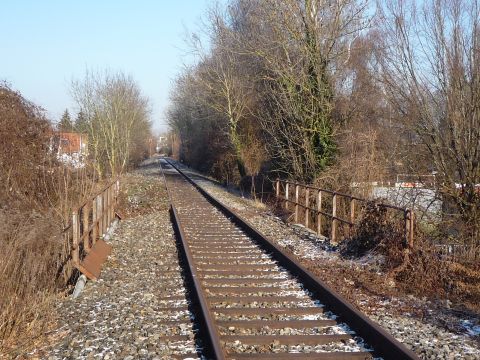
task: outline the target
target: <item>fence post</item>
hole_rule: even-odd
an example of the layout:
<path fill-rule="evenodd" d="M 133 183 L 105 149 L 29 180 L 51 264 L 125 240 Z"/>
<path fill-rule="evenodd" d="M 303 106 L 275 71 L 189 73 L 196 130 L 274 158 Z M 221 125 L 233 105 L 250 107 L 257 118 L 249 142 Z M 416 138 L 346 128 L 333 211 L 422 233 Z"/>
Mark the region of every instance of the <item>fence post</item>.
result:
<path fill-rule="evenodd" d="M 286 199 L 285 204 L 285 209 L 288 210 L 289 208 L 289 184 L 287 181 L 286 184 L 285 189 L 286 187 L 285 196 Z"/>
<path fill-rule="evenodd" d="M 321 190 L 318 190 L 317 205 L 317 233 L 318 235 L 322 235 L 322 216 L 321 212 L 322 208 L 322 194 Z"/>
<path fill-rule="evenodd" d="M 98 233 L 98 238 L 101 238 L 103 234 L 102 214 L 102 197 L 100 193 L 96 198 L 97 202 L 97 215 Z"/>
<path fill-rule="evenodd" d="M 295 223 L 298 223 L 299 213 L 299 194 L 300 188 L 298 184 L 296 184 L 295 189 Z"/>
<path fill-rule="evenodd" d="M 350 234 L 348 235 L 352 236 L 353 232 L 353 229 L 355 221 L 355 200 L 352 196 L 350 199 L 350 223 L 351 221 L 352 225 L 350 225 Z"/>
<path fill-rule="evenodd" d="M 102 216 L 101 214 L 102 220 L 102 234 L 103 236 L 106 232 L 107 220 L 106 216 L 106 212 L 105 210 L 107 206 L 106 195 L 104 191 L 101 195 L 102 201 Z"/>
<path fill-rule="evenodd" d="M 336 220 L 337 206 L 337 195 L 335 192 L 332 199 L 332 219 L 331 238 L 331 242 L 335 244 L 336 242 L 337 218 Z"/>
<path fill-rule="evenodd" d="M 309 227 L 310 217 L 309 204 L 309 190 L 311 190 L 307 187 L 305 191 L 305 225 L 308 230 Z"/>
<path fill-rule="evenodd" d="M 408 209 L 406 212 L 406 218 L 407 238 L 407 243 L 408 247 L 413 248 L 414 242 L 414 229 L 415 215 L 413 209 Z"/>
<path fill-rule="evenodd" d="M 95 197 L 92 201 L 92 246 L 96 243 L 98 236 L 98 213 L 97 209 L 98 205 L 97 202 L 97 198 Z"/>
<path fill-rule="evenodd" d="M 74 266 L 79 264 L 79 226 L 80 228 L 78 212 L 74 211 L 72 215 L 72 244 L 71 255 Z"/>
<path fill-rule="evenodd" d="M 90 239 L 89 228 L 89 217 L 90 213 L 89 204 L 88 202 L 83 206 L 82 210 L 83 220 L 83 229 L 82 234 L 85 252 L 86 250 L 87 254 L 90 250 L 90 242 L 89 237 Z"/>
<path fill-rule="evenodd" d="M 106 227 L 105 225 L 106 231 L 110 227 L 111 221 L 110 213 L 111 201 L 110 187 L 108 187 L 105 192 L 106 198 L 106 220 Z"/>
<path fill-rule="evenodd" d="M 111 204 L 110 213 L 111 221 L 113 222 L 115 218 L 115 212 L 114 214 L 116 204 L 115 187 L 117 185 L 112 185 L 111 190 Z"/>

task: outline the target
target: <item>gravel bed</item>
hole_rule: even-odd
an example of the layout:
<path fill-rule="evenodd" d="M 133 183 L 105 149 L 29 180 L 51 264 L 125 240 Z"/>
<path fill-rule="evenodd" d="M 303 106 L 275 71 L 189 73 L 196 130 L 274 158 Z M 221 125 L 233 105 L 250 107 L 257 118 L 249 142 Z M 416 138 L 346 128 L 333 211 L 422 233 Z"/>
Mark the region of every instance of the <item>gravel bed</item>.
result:
<path fill-rule="evenodd" d="M 350 278 L 345 277 L 336 280 L 341 289 L 348 288 L 355 293 L 355 303 L 375 321 L 385 328 L 396 338 L 417 353 L 421 359 L 429 359 L 433 360 L 442 359 L 464 359 L 471 360 L 480 358 L 480 317 L 466 318 L 451 316 L 435 304 L 430 303 L 424 299 L 418 299 L 412 296 L 401 298 L 396 298 L 386 295 L 369 293 L 357 287 L 354 277 Z M 317 236 L 311 231 L 300 225 L 289 225 L 271 213 L 263 206 L 259 206 L 258 202 L 245 198 L 238 192 L 227 189 L 188 168 L 179 165 L 183 171 L 192 176 L 201 187 L 220 201 L 241 214 L 257 228 L 275 242 L 301 259 L 320 263 L 325 267 L 337 268 L 366 269 L 376 272 L 375 259 L 352 261 L 343 260 L 329 244 L 326 238 Z M 417 308 L 418 312 L 398 310 L 406 308 Z M 465 329 L 457 332 L 456 329 Z"/>
<path fill-rule="evenodd" d="M 354 339 L 352 339 L 340 344 L 338 343 L 334 343 L 322 345 L 317 345 L 313 346 L 309 345 L 283 345 L 277 340 L 273 340 L 269 345 L 246 345 L 237 340 L 228 344 L 229 347 L 236 352 L 247 353 L 269 353 L 271 352 L 276 353 L 287 352 L 294 353 L 330 352 L 351 351 L 349 352 L 358 351 L 365 351 L 363 347 L 358 345 L 358 342 Z"/>
<path fill-rule="evenodd" d="M 173 232 L 170 222 L 166 192 L 162 190 L 157 199 L 150 199 L 149 209 L 155 209 L 121 221 L 109 242 L 113 247 L 112 253 L 103 267 L 100 279 L 94 282 L 89 280 L 84 290 L 77 299 L 67 298 L 61 300 L 56 306 L 59 320 L 56 332 L 63 335 L 56 342 L 27 355 L 27 357 L 50 359 L 168 359 L 175 354 L 186 358 L 198 358 L 191 313 L 187 309 L 188 301 L 177 297 L 185 295 Z M 163 179 L 157 176 L 160 169 L 150 168 L 130 176 L 136 187 L 157 187 L 163 189 Z M 169 337 L 184 336 L 185 340 Z M 172 325 L 169 321 L 179 321 Z M 165 274 L 166 269 L 171 273 Z"/>

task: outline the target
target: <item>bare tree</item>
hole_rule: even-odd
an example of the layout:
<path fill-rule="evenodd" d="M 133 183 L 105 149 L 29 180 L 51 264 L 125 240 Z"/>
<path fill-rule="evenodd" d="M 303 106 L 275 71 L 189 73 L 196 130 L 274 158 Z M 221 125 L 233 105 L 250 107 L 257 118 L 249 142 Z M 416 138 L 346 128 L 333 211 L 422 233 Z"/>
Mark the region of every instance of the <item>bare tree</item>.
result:
<path fill-rule="evenodd" d="M 427 0 L 419 7 L 413 2 L 401 0 L 392 0 L 381 4 L 382 28 L 385 40 L 382 51 L 383 80 L 391 102 L 397 111 L 403 115 L 404 125 L 414 130 L 418 141 L 427 149 L 432 171 L 436 171 L 439 182 L 439 189 L 444 198 L 445 202 L 453 204 L 465 227 L 463 234 L 465 242 L 480 246 L 480 199 L 478 187 L 480 180 L 480 62 L 479 44 L 480 38 L 480 4 L 478 0 Z"/>
<path fill-rule="evenodd" d="M 138 148 L 145 144 L 150 135 L 149 106 L 147 100 L 141 92 L 138 86 L 132 78 L 121 73 L 93 73 L 87 71 L 84 79 L 72 81 L 72 94 L 80 109 L 86 118 L 89 137 L 89 145 L 95 161 L 95 167 L 100 177 L 108 173 L 113 176 L 124 171 L 129 166 L 131 162 L 138 161 L 139 153 Z"/>

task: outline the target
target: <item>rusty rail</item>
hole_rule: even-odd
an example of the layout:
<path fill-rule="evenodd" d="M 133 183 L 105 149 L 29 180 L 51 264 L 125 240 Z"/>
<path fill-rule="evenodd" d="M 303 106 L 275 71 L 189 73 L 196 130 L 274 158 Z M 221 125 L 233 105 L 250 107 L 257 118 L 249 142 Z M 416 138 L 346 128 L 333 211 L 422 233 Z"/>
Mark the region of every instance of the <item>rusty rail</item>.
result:
<path fill-rule="evenodd" d="M 75 268 L 79 269 L 81 261 L 85 257 L 100 238 L 104 236 L 115 219 L 115 209 L 117 202 L 120 185 L 118 177 L 94 196 L 88 199 L 71 213 L 71 221 L 68 226 L 64 229 L 63 235 L 64 239 L 64 244 L 67 248 L 65 252 L 69 255 L 63 265 L 63 277 L 65 282 L 68 282 L 72 275 Z"/>
<path fill-rule="evenodd" d="M 318 235 L 323 235 L 323 228 L 325 227 L 324 218 L 331 221 L 329 224 L 330 230 L 329 236 L 332 243 L 337 243 L 339 239 L 338 232 L 339 224 L 348 226 L 348 233 L 351 235 L 358 219 L 358 205 L 363 206 L 368 200 L 351 195 L 298 183 L 294 182 L 276 179 L 275 184 L 276 198 L 284 202 L 284 208 L 289 211 L 293 209 L 289 206 L 293 205 L 294 220 L 297 224 L 302 217 L 304 225 L 308 228 L 316 231 Z M 378 206 L 394 211 L 402 215 L 402 220 L 404 224 L 405 236 L 405 242 L 412 248 L 414 240 L 415 215 L 413 209 L 405 208 L 387 204 L 377 203 Z M 331 202 L 326 204 L 327 196 L 331 198 Z M 340 200 L 344 200 L 343 207 L 340 206 Z M 326 211 L 326 206 L 329 205 L 330 212 Z M 343 212 L 345 217 L 340 214 Z"/>

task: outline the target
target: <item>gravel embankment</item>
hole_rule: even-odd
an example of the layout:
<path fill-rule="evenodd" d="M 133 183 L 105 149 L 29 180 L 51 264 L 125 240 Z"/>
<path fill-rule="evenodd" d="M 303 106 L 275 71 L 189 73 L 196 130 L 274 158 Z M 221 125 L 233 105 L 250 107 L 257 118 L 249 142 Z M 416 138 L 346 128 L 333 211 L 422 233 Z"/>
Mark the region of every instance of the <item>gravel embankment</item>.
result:
<path fill-rule="evenodd" d="M 263 233 L 303 261 L 305 265 L 312 269 L 325 281 L 391 333 L 395 337 L 417 353 L 421 359 L 463 359 L 472 360 L 480 358 L 480 316 L 459 313 L 427 300 L 405 295 L 395 289 L 395 285 L 386 281 L 373 257 L 354 261 L 342 259 L 337 252 L 333 251 L 324 238 L 319 238 L 313 233 L 300 226 L 288 225 L 254 201 L 244 198 L 232 191 L 228 191 L 217 183 L 211 181 L 192 170 L 180 165 L 188 174 L 193 175 L 198 184 L 222 202 L 242 215 Z M 385 282 L 371 288 L 367 282 L 356 277 L 360 273 L 368 278 L 371 274 L 373 280 Z"/>
<path fill-rule="evenodd" d="M 70 297 L 64 299 L 58 303 L 55 310 L 58 314 L 59 322 L 53 337 L 57 339 L 56 343 L 37 350 L 26 356 L 31 358 L 62 359 L 169 359 L 175 354 L 185 359 L 197 358 L 194 334 L 177 256 L 177 252 L 168 212 L 168 202 L 163 180 L 159 175 L 159 167 L 147 162 L 145 168 L 134 175 L 128 175 L 121 190 L 126 191 L 125 200 L 128 208 L 123 212 L 134 216 L 121 221 L 109 243 L 113 246 L 113 251 L 103 268 L 100 279 L 95 282 L 89 281 L 80 296 L 75 300 Z"/>

